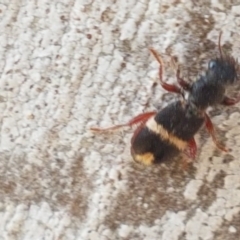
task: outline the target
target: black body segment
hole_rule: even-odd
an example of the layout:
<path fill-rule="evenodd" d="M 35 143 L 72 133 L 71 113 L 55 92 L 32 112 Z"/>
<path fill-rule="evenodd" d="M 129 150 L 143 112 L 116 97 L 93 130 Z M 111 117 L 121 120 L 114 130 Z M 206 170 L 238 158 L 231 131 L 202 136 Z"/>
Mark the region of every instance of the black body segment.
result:
<path fill-rule="evenodd" d="M 134 160 L 139 163 L 146 165 L 150 165 L 154 163 L 158 163 L 162 162 L 172 156 L 176 155 L 179 151 L 179 149 L 175 146 L 161 137 L 159 134 L 157 134 L 149 129 L 145 126 L 139 131 L 139 132 L 131 146 L 131 153 Z"/>
<path fill-rule="evenodd" d="M 151 117 L 146 123 L 144 127 L 139 131 L 132 144 L 132 148 L 131 150 L 133 157 L 137 162 L 141 162 L 145 164 L 156 163 L 163 161 L 175 155 L 177 152 L 185 150 L 189 142 L 198 131 L 204 123 L 204 116 L 199 116 L 199 112 L 197 115 L 192 112 L 189 112 L 190 109 L 188 105 L 180 101 L 176 101 L 163 109 L 157 113 L 155 117 Z M 150 157 L 150 153 L 152 154 Z"/>
<path fill-rule="evenodd" d="M 180 101 L 176 101 L 166 107 L 159 112 L 158 113 L 155 117 L 156 122 L 161 125 L 168 131 L 173 134 L 177 137 L 185 141 L 189 141 L 198 131 L 200 129 L 204 122 L 204 115 L 197 111 L 188 104 Z"/>
<path fill-rule="evenodd" d="M 210 106 L 213 106 L 222 102 L 224 97 L 225 89 L 221 84 L 217 84 L 210 82 L 208 78 L 205 76 L 201 76 L 197 81 L 193 83 L 189 93 L 188 102 L 192 103 L 200 109 L 205 109 Z"/>
<path fill-rule="evenodd" d="M 232 84 L 238 80 L 238 73 L 239 67 L 237 61 L 233 58 L 229 56 L 225 55 L 221 55 L 221 58 L 211 59 L 208 64 L 208 68 L 204 75 L 200 76 L 192 85 L 189 90 L 189 96 L 187 100 L 188 102 L 192 102 L 196 107 L 203 110 L 210 106 L 214 106 L 214 105 L 219 104 L 224 100 L 225 96 L 224 97 L 226 87 Z"/>
<path fill-rule="evenodd" d="M 221 53 L 221 57 L 210 60 L 208 64 L 208 68 L 206 72 L 206 78 L 212 80 L 210 81 L 218 85 L 222 85 L 224 86 L 231 85 L 238 80 L 238 72 L 239 68 L 237 60 L 236 60 L 232 57 Z"/>

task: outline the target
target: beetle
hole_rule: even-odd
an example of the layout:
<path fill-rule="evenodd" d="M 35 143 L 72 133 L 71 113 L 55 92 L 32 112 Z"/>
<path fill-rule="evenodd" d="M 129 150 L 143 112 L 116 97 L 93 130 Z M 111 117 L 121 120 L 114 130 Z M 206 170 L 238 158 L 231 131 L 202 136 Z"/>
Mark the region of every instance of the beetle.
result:
<path fill-rule="evenodd" d="M 238 63 L 236 59 L 224 53 L 221 48 L 221 33 L 220 31 L 218 42 L 220 56 L 210 60 L 205 73 L 199 76 L 196 81 L 191 84 L 180 77 L 180 70 L 178 66 L 176 73 L 176 77 L 178 85 L 166 83 L 163 79 L 164 64 L 162 59 L 154 49 L 149 49 L 159 64 L 159 80 L 160 84 L 166 91 L 174 93 L 181 94 L 183 98 L 175 101 L 159 111 L 147 112 L 138 115 L 125 124 L 116 125 L 108 128 L 91 128 L 91 130 L 99 132 L 114 130 L 126 126 L 138 125 L 131 140 L 131 153 L 133 158 L 136 162 L 148 165 L 156 163 L 160 163 L 183 151 L 191 159 L 196 158 L 197 147 L 194 136 L 205 123 L 206 127 L 217 147 L 226 153 L 229 149 L 219 143 L 216 137 L 213 125 L 206 111 L 209 106 L 213 106 L 218 104 L 229 105 L 234 105 L 240 101 L 240 97 L 233 99 L 226 96 L 225 93 L 226 88 L 234 83 L 238 80 Z M 188 93 L 186 98 L 184 93 Z"/>

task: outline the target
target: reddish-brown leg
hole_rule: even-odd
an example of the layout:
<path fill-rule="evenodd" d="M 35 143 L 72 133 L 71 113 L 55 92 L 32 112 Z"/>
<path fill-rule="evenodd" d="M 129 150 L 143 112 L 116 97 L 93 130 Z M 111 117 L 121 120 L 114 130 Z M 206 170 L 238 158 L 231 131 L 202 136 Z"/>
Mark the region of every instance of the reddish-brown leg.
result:
<path fill-rule="evenodd" d="M 188 145 L 186 149 L 185 148 L 184 152 L 189 158 L 194 159 L 195 159 L 197 151 L 197 146 L 194 138 L 192 138 L 188 143 Z"/>
<path fill-rule="evenodd" d="M 213 141 L 217 147 L 221 150 L 225 152 L 226 152 L 230 151 L 224 146 L 220 144 L 216 138 L 215 133 L 214 127 L 211 121 L 211 120 L 207 114 L 205 112 L 205 125 L 208 131 L 211 136 Z"/>
<path fill-rule="evenodd" d="M 240 102 L 240 96 L 235 99 L 230 98 L 226 96 L 224 96 L 224 98 L 221 104 L 226 106 L 230 106 L 234 105 L 239 102 Z"/>
<path fill-rule="evenodd" d="M 131 145 L 133 145 L 133 143 L 136 137 L 140 131 L 143 127 L 145 123 L 146 123 L 148 119 L 147 119 L 142 122 L 141 123 L 134 132 L 132 137 L 131 140 Z M 131 148 L 131 153 L 133 150 L 131 146 Z"/>
<path fill-rule="evenodd" d="M 180 70 L 178 66 L 176 75 L 178 84 L 184 89 L 184 90 L 189 91 L 191 87 L 191 84 L 190 84 L 184 80 L 184 79 L 180 77 Z"/>
<path fill-rule="evenodd" d="M 149 112 L 140 114 L 132 119 L 128 122 L 124 124 L 121 124 L 106 128 L 100 128 L 94 127 L 90 128 L 92 131 L 101 132 L 115 130 L 126 126 L 130 126 L 130 127 L 134 125 L 134 124 L 143 123 L 141 122 L 146 122 L 150 117 L 154 116 L 157 112 L 153 111 L 155 112 Z"/>
<path fill-rule="evenodd" d="M 188 143 L 188 145 L 186 149 L 185 148 L 184 152 L 187 157 L 187 160 L 186 158 L 182 159 L 181 164 L 183 169 L 186 170 L 188 169 L 189 165 L 192 161 L 193 160 L 195 159 L 197 151 L 197 146 L 194 138 L 192 138 Z"/>
<path fill-rule="evenodd" d="M 182 89 L 177 86 L 173 84 L 169 84 L 163 81 L 163 68 L 164 70 L 163 65 L 164 67 L 163 61 L 156 51 L 154 49 L 150 48 L 150 50 L 153 55 L 156 59 L 160 65 L 159 70 L 159 77 L 161 86 L 166 90 L 170 92 L 179 93 L 177 94 L 182 94 Z"/>

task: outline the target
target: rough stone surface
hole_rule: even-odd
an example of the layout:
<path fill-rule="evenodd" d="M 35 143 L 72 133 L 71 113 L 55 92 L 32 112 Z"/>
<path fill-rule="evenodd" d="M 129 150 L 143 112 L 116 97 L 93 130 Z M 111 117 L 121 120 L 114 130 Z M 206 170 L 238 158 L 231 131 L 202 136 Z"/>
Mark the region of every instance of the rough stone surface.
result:
<path fill-rule="evenodd" d="M 230 153 L 224 154 L 218 151 L 205 131 L 201 131 L 196 138 L 199 146 L 197 160 L 184 172 L 181 163 L 181 156 L 171 163 L 147 168 L 133 164 L 129 151 L 132 129 L 106 134 L 95 134 L 89 131 L 90 126 L 106 126 L 127 121 L 140 112 L 161 108 L 177 97 L 165 92 L 159 86 L 153 87 L 158 80 L 158 63 L 150 54 L 149 47 L 155 48 L 163 57 L 166 69 L 164 76 L 169 83 L 176 80 L 170 62 L 171 55 L 182 67 L 184 77 L 194 80 L 205 67 L 210 58 L 217 56 L 218 50 L 216 45 L 219 31 L 223 31 L 222 43 L 225 50 L 235 57 L 239 57 L 240 49 L 239 32 L 240 26 L 240 1 L 208 1 L 146 0 L 110 1 L 64 0 L 56 1 L 0 0 L 0 190 L 0 239 L 59 239 L 107 240 L 111 239 L 152 240 L 231 240 L 240 239 L 240 119 L 239 104 L 231 108 L 212 108 L 209 113 L 217 129 L 218 137 L 233 149 Z M 236 94 L 237 86 L 231 93 Z"/>

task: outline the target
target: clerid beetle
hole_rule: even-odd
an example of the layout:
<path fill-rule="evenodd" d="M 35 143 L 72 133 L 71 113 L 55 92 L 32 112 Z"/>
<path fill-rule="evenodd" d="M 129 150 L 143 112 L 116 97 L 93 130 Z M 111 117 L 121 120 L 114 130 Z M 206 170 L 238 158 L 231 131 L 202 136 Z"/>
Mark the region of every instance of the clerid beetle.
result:
<path fill-rule="evenodd" d="M 184 97 L 179 100 L 177 100 L 159 111 L 148 112 L 140 114 L 124 124 L 117 125 L 107 128 L 90 128 L 94 131 L 101 132 L 118 129 L 125 126 L 129 126 L 138 125 L 131 140 L 131 153 L 133 158 L 136 162 L 148 165 L 162 162 L 170 157 L 172 157 L 181 152 L 185 153 L 192 159 L 196 158 L 197 148 L 194 136 L 204 124 L 217 147 L 223 151 L 228 152 L 227 148 L 219 143 L 216 138 L 213 125 L 206 111 L 209 106 L 213 106 L 219 104 L 228 105 L 234 105 L 240 101 L 240 97 L 233 99 L 226 96 L 225 93 L 226 88 L 234 83 L 238 80 L 238 74 L 239 66 L 236 60 L 232 57 L 223 53 L 220 43 L 221 41 L 221 32 L 218 41 L 220 56 L 209 61 L 207 70 L 193 83 L 189 83 L 180 77 L 180 70 L 177 66 L 176 77 L 178 84 L 169 84 L 163 80 L 163 75 L 164 65 L 162 59 L 154 49 L 149 49 L 159 63 L 159 78 L 161 86 L 167 91 L 180 94 Z"/>

